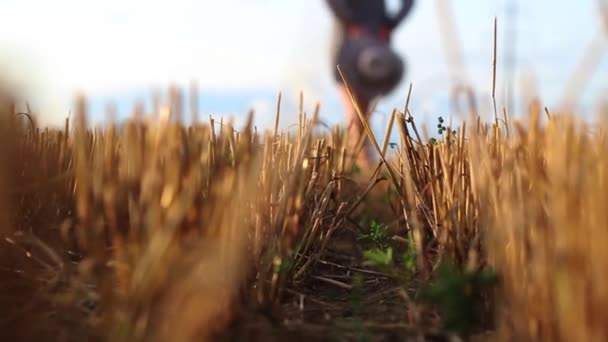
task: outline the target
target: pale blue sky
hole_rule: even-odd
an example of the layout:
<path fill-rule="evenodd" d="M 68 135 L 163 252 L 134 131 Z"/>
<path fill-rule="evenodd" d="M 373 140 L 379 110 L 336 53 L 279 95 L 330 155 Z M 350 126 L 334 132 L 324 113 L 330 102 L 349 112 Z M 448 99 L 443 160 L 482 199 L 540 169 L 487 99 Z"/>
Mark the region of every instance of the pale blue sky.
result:
<path fill-rule="evenodd" d="M 79 89 L 95 97 L 120 100 L 121 96 L 171 82 L 185 83 L 197 78 L 202 90 L 222 94 L 226 112 L 246 112 L 248 105 L 257 107 L 260 126 L 271 122 L 276 92 L 283 90 L 287 109 L 294 107 L 299 90 L 304 90 L 309 108 L 317 99 L 326 105 L 323 114 L 329 122 L 338 122 L 341 118 L 328 60 L 328 47 L 331 21 L 323 0 L 174 0 L 170 1 L 136 0 L 79 1 L 73 0 L 22 0 L 15 2 L 0 0 L 0 63 L 9 67 L 9 75 L 14 82 L 29 86 L 36 97 L 37 107 L 43 109 L 45 123 L 59 122 L 70 109 L 71 95 Z M 528 1 L 518 0 L 518 80 L 524 75 L 535 75 L 540 92 L 549 105 L 556 104 L 566 81 L 588 43 L 596 36 L 600 26 L 595 0 L 559 1 L 540 0 Z M 418 0 L 411 15 L 397 31 L 394 41 L 396 49 L 407 58 L 408 72 L 400 88 L 382 102 L 377 120 L 381 120 L 395 106 L 402 108 L 409 82 L 414 84 L 414 115 L 440 115 L 450 84 L 441 45 L 434 0 Z M 492 32 L 493 15 L 499 16 L 499 45 L 504 34 L 505 0 L 459 0 L 452 3 L 470 77 L 478 91 L 487 97 L 491 90 Z M 588 105 L 608 88 L 608 57 L 604 57 L 597 73 L 584 94 Z M 230 94 L 240 94 L 239 107 L 230 104 Z M 216 103 L 214 107 L 201 109 L 218 111 L 223 103 Z M 499 87 L 506 75 L 499 69 Z"/>

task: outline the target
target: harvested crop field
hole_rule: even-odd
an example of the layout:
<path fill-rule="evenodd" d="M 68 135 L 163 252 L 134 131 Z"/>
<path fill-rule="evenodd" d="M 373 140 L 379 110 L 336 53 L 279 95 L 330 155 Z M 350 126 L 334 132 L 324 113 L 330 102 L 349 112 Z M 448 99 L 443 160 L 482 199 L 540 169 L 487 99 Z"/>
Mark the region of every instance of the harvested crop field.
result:
<path fill-rule="evenodd" d="M 183 105 L 176 96 L 150 116 L 137 110 L 128 122 L 99 129 L 88 128 L 86 97 L 77 98 L 74 114 L 61 129 L 39 128 L 31 113 L 17 113 L 10 93 L 4 90 L 1 100 L 1 208 L 0 323 L 3 341 L 36 341 L 49 338 L 55 341 L 264 341 L 268 340 L 371 341 L 528 340 L 603 341 L 608 335 L 602 316 L 608 311 L 606 266 L 608 165 L 605 119 L 592 126 L 567 113 L 553 113 L 532 100 L 524 120 L 511 120 L 505 111 L 487 122 L 472 109 L 468 120 L 454 127 L 440 117 L 441 139 L 430 140 L 423 136 L 408 108 L 394 111 L 387 132 L 398 130 L 401 142 L 394 144 L 365 128 L 380 160 L 376 169 L 362 170 L 353 163 L 340 128 L 318 130 L 318 112 L 298 112 L 299 126 L 293 131 L 258 131 L 250 124 L 238 128 L 221 120 L 198 121 L 188 126 L 181 123 Z"/>

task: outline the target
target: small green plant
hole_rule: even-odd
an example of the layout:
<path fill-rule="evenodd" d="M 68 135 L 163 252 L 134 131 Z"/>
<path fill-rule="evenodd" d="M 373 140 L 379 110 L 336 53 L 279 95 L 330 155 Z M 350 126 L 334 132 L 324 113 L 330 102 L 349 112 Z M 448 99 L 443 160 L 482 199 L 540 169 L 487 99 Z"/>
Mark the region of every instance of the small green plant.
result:
<path fill-rule="evenodd" d="M 291 261 L 285 258 L 278 258 L 274 264 L 274 272 L 278 274 L 284 274 L 288 272 L 291 268 Z"/>
<path fill-rule="evenodd" d="M 443 135 L 444 133 L 449 131 L 449 128 L 445 126 L 445 122 L 442 116 L 438 116 L 437 132 L 439 136 Z M 430 144 L 433 145 L 437 143 L 437 141 L 434 137 L 428 140 Z M 457 132 L 455 131 L 457 130 L 452 130 L 451 133 L 452 133 L 452 137 L 455 137 Z"/>
<path fill-rule="evenodd" d="M 361 234 L 359 237 L 360 240 L 368 240 L 372 242 L 381 249 L 385 249 L 389 246 L 390 240 L 387 235 L 385 226 L 374 219 L 372 219 L 369 226 L 369 233 Z"/>
<path fill-rule="evenodd" d="M 442 135 L 444 131 L 448 130 L 447 129 L 444 125 L 444 120 L 442 116 L 439 116 L 438 119 L 438 125 L 437 123 L 438 133 L 440 135 Z"/>
<path fill-rule="evenodd" d="M 419 299 L 426 302 L 438 305 L 442 313 L 444 328 L 450 331 L 462 334 L 464 336 L 468 336 L 479 326 L 483 323 L 484 319 L 483 307 L 485 299 L 483 294 L 497 284 L 498 280 L 497 274 L 492 271 L 466 271 L 462 272 L 456 269 L 451 262 L 445 261 L 438 267 L 438 273 L 437 282 L 433 285 L 426 288 L 421 291 Z"/>
<path fill-rule="evenodd" d="M 392 247 L 389 247 L 385 249 L 379 249 L 377 248 L 364 251 L 364 259 L 365 257 L 364 265 L 372 266 L 381 267 L 391 266 L 393 262 L 393 251 Z"/>
<path fill-rule="evenodd" d="M 402 261 L 405 268 L 408 273 L 412 276 L 416 271 L 416 254 L 415 243 L 412 231 L 408 232 L 408 248 L 406 252 L 402 256 Z"/>

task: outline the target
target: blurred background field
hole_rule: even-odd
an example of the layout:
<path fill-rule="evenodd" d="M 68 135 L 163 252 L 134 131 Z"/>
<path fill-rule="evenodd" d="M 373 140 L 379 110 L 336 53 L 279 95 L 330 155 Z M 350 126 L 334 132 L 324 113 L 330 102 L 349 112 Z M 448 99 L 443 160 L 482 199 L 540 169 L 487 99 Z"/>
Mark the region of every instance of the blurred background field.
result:
<path fill-rule="evenodd" d="M 277 91 L 282 91 L 285 111 L 296 112 L 300 90 L 306 94 L 305 105 L 311 109 L 316 101 L 323 103 L 321 117 L 332 124 L 342 122 L 342 112 L 332 80 L 329 59 L 331 16 L 323 1 L 237 0 L 217 1 L 97 1 L 84 3 L 70 0 L 45 1 L 25 0 L 1 5 L 2 19 L 0 26 L 0 63 L 12 70 L 11 77 L 17 84 L 31 84 L 36 96 L 30 97 L 32 109 L 41 115 L 44 122 L 60 124 L 71 109 L 72 94 L 78 90 L 86 92 L 90 98 L 92 122 L 103 122 L 106 101 L 115 102 L 120 119 L 129 116 L 134 101 L 143 99 L 150 107 L 152 93 L 170 82 L 186 87 L 192 79 L 198 81 L 200 88 L 200 110 L 206 114 L 239 116 L 241 123 L 251 107 L 257 109 L 256 123 L 261 127 L 272 127 Z M 530 92 L 538 92 L 546 106 L 555 107 L 562 100 L 567 82 L 590 45 L 602 30 L 601 13 L 595 0 L 568 1 L 472 0 L 465 3 L 442 1 L 417 1 L 409 19 L 395 33 L 394 46 L 407 59 L 408 71 L 400 87 L 381 103 L 373 122 L 374 129 L 382 132 L 393 108 L 403 106 L 410 81 L 415 86 L 410 106 L 418 118 L 432 123 L 436 116 L 455 111 L 450 106 L 451 74 L 456 71 L 465 76 L 480 97 L 481 105 L 490 110 L 493 16 L 499 17 L 497 96 L 499 107 L 512 101 L 516 104 Z M 580 111 L 589 115 L 597 105 L 597 97 L 606 91 L 608 75 L 608 60 L 600 57 L 592 77 L 585 85 L 580 97 Z M 448 61 L 445 40 L 451 40 L 459 48 L 461 63 Z M 296 122 L 290 114 L 282 123 L 287 126 Z M 447 4 L 453 10 L 441 10 L 441 4 Z M 398 1 L 388 1 L 390 7 L 394 9 Z"/>

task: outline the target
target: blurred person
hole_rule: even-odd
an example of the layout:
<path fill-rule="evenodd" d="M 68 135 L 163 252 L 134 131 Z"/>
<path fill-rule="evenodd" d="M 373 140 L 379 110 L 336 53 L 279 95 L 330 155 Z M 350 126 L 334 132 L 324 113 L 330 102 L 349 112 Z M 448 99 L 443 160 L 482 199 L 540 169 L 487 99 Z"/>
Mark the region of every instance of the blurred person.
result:
<path fill-rule="evenodd" d="M 335 18 L 334 35 L 332 45 L 332 65 L 340 96 L 345 108 L 346 121 L 349 139 L 347 143 L 347 147 L 350 153 L 356 153 L 357 144 L 364 135 L 364 127 L 357 113 L 336 66 L 340 65 L 356 102 L 368 122 L 374 104 L 380 96 L 386 95 L 396 88 L 404 74 L 405 64 L 402 58 L 393 51 L 390 40 L 393 32 L 409 13 L 413 6 L 414 0 L 401 0 L 400 7 L 396 14 L 392 15 L 387 11 L 385 0 L 326 0 L 328 6 Z M 362 150 L 356 158 L 358 163 L 365 167 L 370 167 L 372 154 L 369 140 L 365 140 Z"/>

